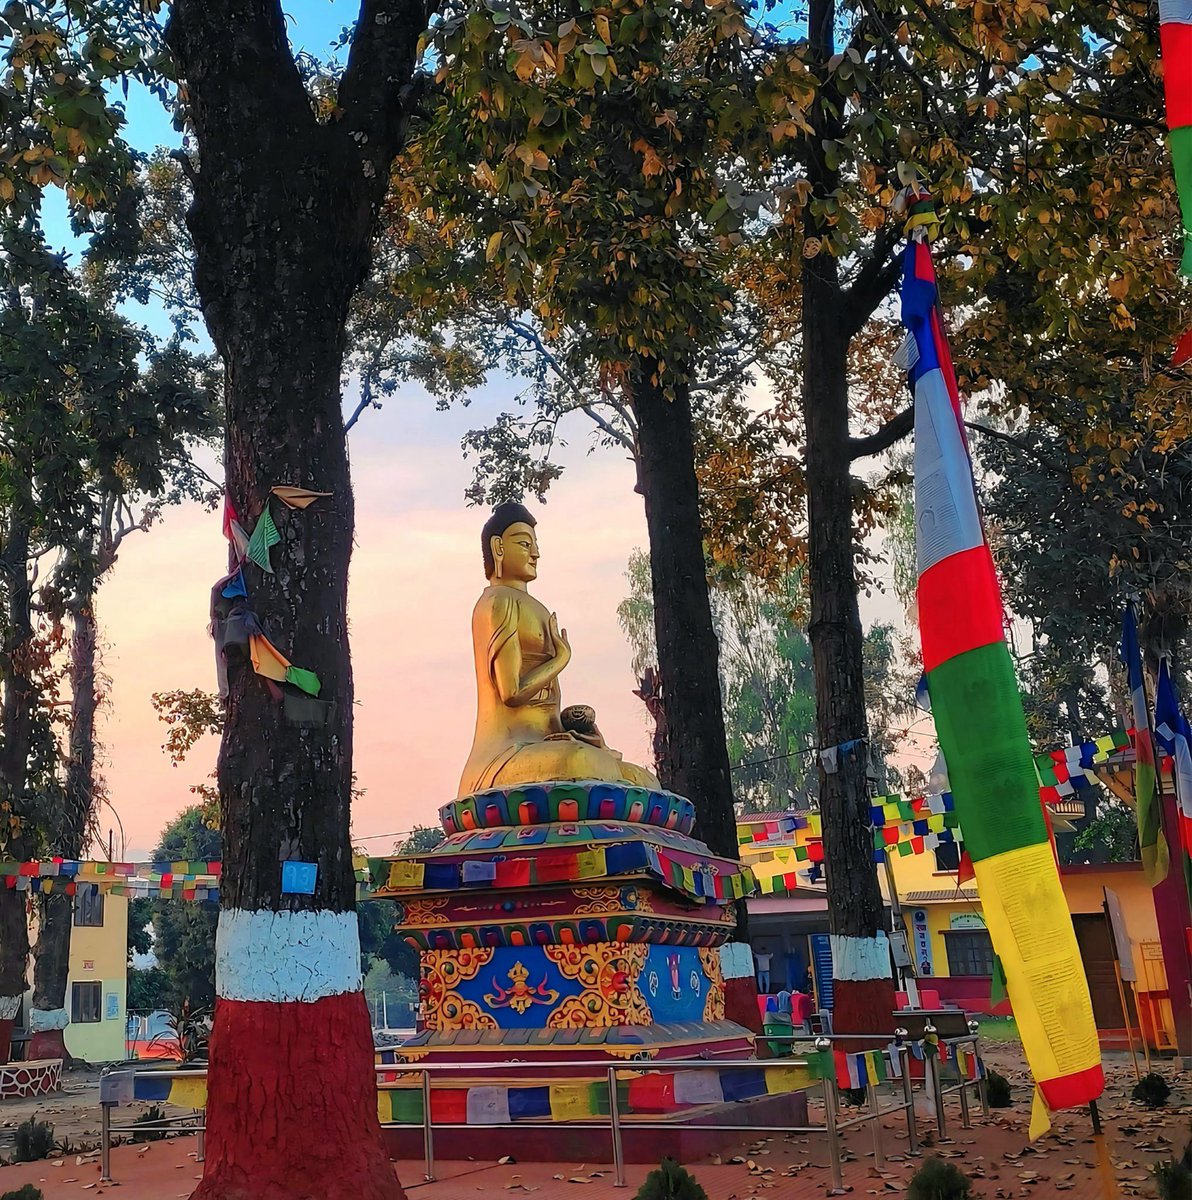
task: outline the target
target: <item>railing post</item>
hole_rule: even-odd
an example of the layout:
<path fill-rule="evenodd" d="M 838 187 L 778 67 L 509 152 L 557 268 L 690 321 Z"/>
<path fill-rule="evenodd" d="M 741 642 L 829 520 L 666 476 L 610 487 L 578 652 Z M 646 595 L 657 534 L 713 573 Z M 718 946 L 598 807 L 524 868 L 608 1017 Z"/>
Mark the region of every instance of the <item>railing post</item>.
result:
<path fill-rule="evenodd" d="M 954 1058 L 959 1084 L 959 1093 L 962 1117 L 962 1128 L 967 1129 L 972 1129 L 968 1091 L 968 1082 L 960 1066 L 958 1058 Z M 954 1051 L 954 1056 L 958 1050 L 958 1046 Z"/>
<path fill-rule="evenodd" d="M 880 1168 L 885 1163 L 881 1135 L 881 1111 L 879 1099 L 875 1085 L 871 1082 L 867 1082 L 865 1087 L 867 1104 L 871 1112 L 870 1122 L 872 1127 L 875 1165 Z"/>
<path fill-rule="evenodd" d="M 205 1162 L 205 1131 L 206 1114 L 204 1109 L 202 1115 L 203 1126 L 198 1130 L 197 1139 L 197 1145 L 196 1162 L 200 1163 Z"/>
<path fill-rule="evenodd" d="M 110 1164 L 111 1108 L 111 1102 L 103 1102 L 101 1106 L 101 1183 L 107 1183 L 112 1181 Z"/>
<path fill-rule="evenodd" d="M 986 1081 L 981 1069 L 979 1046 L 979 1022 L 973 1019 L 967 1022 L 972 1038 L 972 1044 L 975 1069 L 977 1073 L 976 1085 L 983 1116 L 988 1119 L 990 1115 L 990 1109 L 987 1092 Z"/>
<path fill-rule="evenodd" d="M 613 1065 L 607 1071 L 611 1135 L 614 1170 L 614 1185 L 619 1188 L 626 1187 L 624 1167 L 624 1158 L 617 1086 L 616 1069 Z"/>
<path fill-rule="evenodd" d="M 833 1185 L 833 1194 L 842 1192 L 844 1187 L 842 1169 L 841 1151 L 837 1126 L 837 1095 L 833 1061 L 829 1055 L 829 1065 L 823 1077 L 822 1082 L 825 1116 L 825 1128 L 828 1144 Z M 823 1052 L 831 1050 L 831 1040 L 825 1037 L 816 1038 L 814 1045 L 817 1051 Z"/>
<path fill-rule="evenodd" d="M 905 1040 L 908 1036 L 906 1029 L 897 1029 L 895 1033 L 897 1053 L 900 1065 L 907 1125 L 908 1153 L 915 1156 L 918 1152 L 917 1125 L 914 1108 L 913 1087 L 909 1072 L 910 1053 Z"/>
<path fill-rule="evenodd" d="M 423 1116 L 424 1164 L 424 1175 L 426 1182 L 434 1182 L 434 1151 L 431 1106 L 431 1081 L 429 1071 L 422 1069 Z"/>
<path fill-rule="evenodd" d="M 938 1133 L 941 1138 L 946 1137 L 946 1119 L 939 1067 L 939 1043 L 937 1038 L 934 1048 L 936 1052 L 932 1054 L 925 1053 L 925 1086 L 930 1088 L 936 1110 L 936 1121 Z M 936 1033 L 936 1028 L 928 1021 L 924 1026 L 925 1035 Z"/>

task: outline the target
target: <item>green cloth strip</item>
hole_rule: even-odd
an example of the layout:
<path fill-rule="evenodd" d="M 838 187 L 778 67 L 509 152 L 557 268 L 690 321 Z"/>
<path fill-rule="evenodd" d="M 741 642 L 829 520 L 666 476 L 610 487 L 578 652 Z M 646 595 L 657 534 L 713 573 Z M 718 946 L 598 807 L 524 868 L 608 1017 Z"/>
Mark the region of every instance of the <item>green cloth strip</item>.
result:
<path fill-rule="evenodd" d="M 1047 841 L 1037 778 L 1011 658 L 1005 642 L 996 642 L 958 655 L 930 671 L 928 681 L 938 738 L 947 766 L 956 817 L 964 831 L 964 845 L 974 863 L 1009 850 Z"/>

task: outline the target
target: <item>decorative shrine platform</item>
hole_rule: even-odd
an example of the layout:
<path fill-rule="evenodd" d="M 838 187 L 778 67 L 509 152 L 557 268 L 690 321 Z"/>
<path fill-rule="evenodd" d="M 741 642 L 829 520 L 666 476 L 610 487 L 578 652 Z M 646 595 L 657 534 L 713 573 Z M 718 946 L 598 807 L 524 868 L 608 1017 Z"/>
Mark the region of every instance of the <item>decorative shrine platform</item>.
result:
<path fill-rule="evenodd" d="M 59 1091 L 61 1084 L 62 1059 L 42 1059 L 0 1065 L 0 1100 L 46 1095 Z"/>
<path fill-rule="evenodd" d="M 449 803 L 439 812 L 447 838 L 431 852 L 391 859 L 387 883 L 374 893 L 399 901 L 398 931 L 421 954 L 420 1029 L 398 1052 L 404 1062 L 519 1060 L 551 1065 L 579 1061 L 750 1055 L 751 1031 L 726 1019 L 720 949 L 735 927 L 734 904 L 752 890 L 752 876 L 734 860 L 719 858 L 691 836 L 695 814 L 691 802 L 674 794 L 600 782 L 562 782 L 488 791 Z"/>

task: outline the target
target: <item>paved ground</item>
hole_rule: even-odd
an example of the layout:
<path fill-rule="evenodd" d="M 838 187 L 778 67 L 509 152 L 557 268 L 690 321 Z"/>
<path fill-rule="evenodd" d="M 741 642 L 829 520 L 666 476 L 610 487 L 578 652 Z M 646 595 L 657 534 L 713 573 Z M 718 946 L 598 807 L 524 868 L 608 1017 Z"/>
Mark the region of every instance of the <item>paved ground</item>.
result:
<path fill-rule="evenodd" d="M 1127 1099 L 1133 1079 L 1127 1060 L 1117 1055 L 1108 1065 L 1110 1084 L 1101 1106 L 1115 1191 L 1107 1191 L 1084 1113 L 1059 1114 L 1054 1132 L 1031 1148 L 1025 1139 L 1030 1097 L 1015 1047 L 990 1047 L 986 1058 L 1015 1083 L 1015 1105 L 983 1121 L 975 1109 L 973 1130 L 963 1131 L 955 1102 L 949 1108 L 951 1138 L 925 1150 L 952 1159 L 974 1179 L 974 1195 L 982 1200 L 1043 1200 L 1067 1191 L 1080 1200 L 1097 1200 L 1111 1196 L 1155 1196 L 1149 1175 L 1150 1164 L 1179 1152 L 1192 1130 L 1192 1076 L 1163 1071 L 1177 1086 L 1168 1108 L 1152 1114 Z M 192 1138 L 179 1138 L 143 1146 L 121 1146 L 113 1151 L 114 1186 L 99 1184 L 98 1157 L 81 1155 L 0 1169 L 0 1195 L 29 1181 L 43 1190 L 46 1200 L 78 1200 L 83 1195 L 111 1194 L 124 1200 L 171 1200 L 188 1196 L 201 1172 Z M 413 1200 L 458 1200 L 539 1193 L 544 1199 L 572 1195 L 583 1200 L 622 1200 L 633 1195 L 648 1170 L 643 1165 L 627 1167 L 627 1189 L 615 1189 L 611 1167 L 568 1164 L 500 1164 L 441 1160 L 436 1183 L 424 1183 L 422 1163 L 400 1162 L 395 1169 Z M 779 1135 L 741 1146 L 739 1155 L 688 1165 L 713 1200 L 819 1200 L 830 1188 L 825 1142 L 818 1136 Z M 876 1167 L 869 1128 L 848 1131 L 845 1179 L 854 1196 L 900 1196 L 920 1160 L 906 1157 L 905 1122 L 892 1116 L 884 1122 L 885 1167 Z M 453 1149 L 445 1132 L 439 1139 L 439 1152 L 446 1157 Z M 10 1112 L 0 1105 L 0 1118 L 7 1122 Z"/>

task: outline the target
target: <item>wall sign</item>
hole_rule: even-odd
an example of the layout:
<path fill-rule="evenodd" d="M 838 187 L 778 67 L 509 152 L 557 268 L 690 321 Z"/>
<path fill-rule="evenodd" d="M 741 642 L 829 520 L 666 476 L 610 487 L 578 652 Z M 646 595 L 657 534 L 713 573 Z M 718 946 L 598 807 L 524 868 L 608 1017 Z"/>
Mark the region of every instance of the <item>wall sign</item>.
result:
<path fill-rule="evenodd" d="M 930 976 L 934 974 L 930 934 L 928 930 L 927 911 L 922 908 L 915 908 L 911 914 L 911 930 L 916 973 L 921 976 Z"/>

